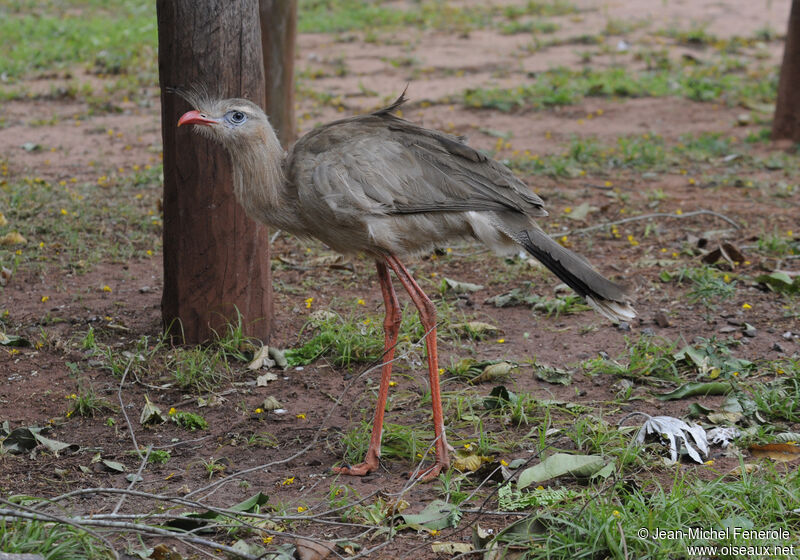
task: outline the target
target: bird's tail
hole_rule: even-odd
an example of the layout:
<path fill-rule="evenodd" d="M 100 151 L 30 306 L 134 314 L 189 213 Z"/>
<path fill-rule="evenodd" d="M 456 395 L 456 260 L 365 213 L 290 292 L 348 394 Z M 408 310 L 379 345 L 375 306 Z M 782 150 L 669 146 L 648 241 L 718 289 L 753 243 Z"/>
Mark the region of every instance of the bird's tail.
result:
<path fill-rule="evenodd" d="M 595 310 L 613 322 L 631 321 L 636 315 L 626 289 L 608 280 L 599 273 L 583 258 L 562 246 L 540 229 L 533 228 L 519 233 L 515 236 L 516 241 L 567 285 L 586 300 Z"/>

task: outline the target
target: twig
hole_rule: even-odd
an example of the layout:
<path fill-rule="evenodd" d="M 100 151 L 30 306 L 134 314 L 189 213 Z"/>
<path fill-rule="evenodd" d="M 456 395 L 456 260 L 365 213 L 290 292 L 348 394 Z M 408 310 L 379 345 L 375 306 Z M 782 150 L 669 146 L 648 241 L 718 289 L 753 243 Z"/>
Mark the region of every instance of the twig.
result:
<path fill-rule="evenodd" d="M 557 236 L 572 235 L 578 235 L 606 228 L 612 226 L 631 222 L 651 219 L 656 218 L 665 218 L 682 219 L 700 215 L 709 215 L 725 221 L 737 229 L 742 229 L 739 223 L 725 215 L 710 210 L 702 209 L 699 210 L 678 214 L 660 212 L 641 215 L 595 225 L 573 231 L 559 232 Z"/>

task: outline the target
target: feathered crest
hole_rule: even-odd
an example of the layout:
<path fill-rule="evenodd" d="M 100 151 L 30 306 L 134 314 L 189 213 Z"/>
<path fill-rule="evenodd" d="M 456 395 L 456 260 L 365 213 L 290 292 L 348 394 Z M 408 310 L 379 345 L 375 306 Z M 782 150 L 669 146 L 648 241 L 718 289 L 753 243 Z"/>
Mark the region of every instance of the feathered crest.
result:
<path fill-rule="evenodd" d="M 207 87 L 204 84 L 196 83 L 187 87 L 181 86 L 167 86 L 163 89 L 168 93 L 175 94 L 187 101 L 193 108 L 199 110 L 206 107 L 210 104 L 213 97 L 209 94 Z"/>

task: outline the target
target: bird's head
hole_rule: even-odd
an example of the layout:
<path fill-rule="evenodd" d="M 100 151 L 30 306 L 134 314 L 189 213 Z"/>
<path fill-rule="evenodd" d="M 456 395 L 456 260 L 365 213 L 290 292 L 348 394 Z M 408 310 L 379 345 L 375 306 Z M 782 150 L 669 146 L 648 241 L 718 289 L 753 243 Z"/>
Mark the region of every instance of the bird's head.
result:
<path fill-rule="evenodd" d="M 202 100 L 193 104 L 197 109 L 183 113 L 178 122 L 178 126 L 190 124 L 197 125 L 196 130 L 205 136 L 222 144 L 229 149 L 245 144 L 257 142 L 263 142 L 265 129 L 270 128 L 268 120 L 264 112 L 256 104 L 244 99 L 227 99 L 223 100 Z"/>

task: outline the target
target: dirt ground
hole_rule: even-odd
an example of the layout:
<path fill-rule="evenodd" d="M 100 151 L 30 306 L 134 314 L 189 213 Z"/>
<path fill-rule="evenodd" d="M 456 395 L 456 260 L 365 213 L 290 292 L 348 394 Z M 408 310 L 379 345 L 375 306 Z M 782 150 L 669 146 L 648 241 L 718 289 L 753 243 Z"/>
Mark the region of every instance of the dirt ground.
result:
<path fill-rule="evenodd" d="M 327 469 L 342 460 L 342 435 L 370 417 L 379 371 L 361 375 L 368 365 L 339 368 L 320 360 L 311 365 L 282 372 L 266 387 L 256 386 L 254 373 L 235 363 L 233 383 L 225 386 L 212 406 L 197 409 L 197 396 L 160 386 L 159 380 L 124 384 L 78 343 L 92 326 L 101 342 L 120 352 L 130 351 L 144 335 L 155 341 L 160 335 L 161 255 L 156 245 L 152 257 L 74 269 L 59 263 L 19 268 L 0 291 L 0 311 L 6 310 L 5 331 L 43 342 L 39 347 L 0 349 L 0 419 L 11 426 L 50 426 L 48 437 L 80 445 L 80 451 L 0 456 L 0 489 L 3 495 L 53 496 L 84 487 L 127 487 L 126 475 L 110 471 L 92 457 L 121 462 L 130 474 L 140 467 L 120 408 L 94 418 L 66 417 L 79 377 L 90 382 L 104 399 L 122 407 L 132 422 L 138 445 L 171 450 L 169 463 L 147 466 L 136 488 L 150 493 L 208 495 L 205 503 L 228 506 L 261 491 L 273 502 L 323 512 L 335 477 Z M 687 402 L 654 400 L 652 385 L 634 385 L 633 395 L 642 399 L 620 406 L 614 399 L 621 388 L 608 378 L 584 376 L 578 364 L 603 352 L 613 357 L 625 350 L 625 339 L 647 332 L 682 344 L 709 337 L 739 339 L 736 357 L 762 361 L 797 355 L 796 317 L 783 313 L 784 299 L 752 282 L 741 284 L 733 297 L 709 311 L 686 300 L 686 285 L 658 280 L 664 255 L 679 254 L 676 264 L 697 264 L 699 258 L 683 251 L 698 238 L 730 241 L 749 259 L 737 272 L 751 277 L 774 266 L 754 249 L 763 232 L 800 230 L 797 198 L 774 198 L 745 188 L 689 182 L 680 172 L 647 177 L 625 170 L 610 174 L 559 180 L 542 176 L 522 177 L 544 198 L 551 215 L 540 223 L 550 234 L 569 234 L 570 244 L 607 274 L 630 284 L 639 316 L 628 328 L 616 328 L 591 312 L 549 317 L 522 307 L 496 308 L 485 300 L 522 284 L 527 274 L 504 274 L 504 261 L 467 246 L 411 264 L 422 286 L 435 294 L 443 276 L 485 286 L 466 297 L 445 296 L 454 307 L 502 329 L 502 335 L 472 344 L 442 342 L 441 361 L 445 366 L 467 355 L 483 360 L 534 361 L 577 371 L 570 386 L 547 384 L 524 364 L 506 385 L 541 398 L 589 404 L 612 424 L 631 410 L 644 408 L 651 414 L 685 415 Z M 742 108 L 672 98 L 592 99 L 556 110 L 503 112 L 467 108 L 456 101 L 460 93 L 471 87 L 510 87 L 528 82 L 536 73 L 555 66 L 582 67 L 581 48 L 569 44 L 527 53 L 527 34 L 504 35 L 486 28 L 466 34 L 406 29 L 364 48 L 360 34 L 300 34 L 296 64 L 298 75 L 322 74 L 307 85 L 342 98 L 338 107 L 299 94 L 297 114 L 301 133 L 322 122 L 377 107 L 409 86 L 404 118 L 468 137 L 472 146 L 492 151 L 498 140 L 490 131 L 504 131 L 514 146 L 496 157 L 509 157 L 512 149 L 544 155 L 556 153 L 576 134 L 606 141 L 633 134 L 659 135 L 673 143 L 684 133 L 720 132 L 741 141 L 759 125 L 738 123 Z M 87 116 L 86 103 L 47 97 L 10 101 L 0 106 L 0 153 L 8 166 L 7 182 L 33 176 L 52 183 L 73 179 L 88 183 L 160 161 L 160 116 L 157 91 L 151 91 L 148 105 L 118 100 L 123 112 Z M 363 298 L 366 313 L 381 314 L 382 302 L 371 262 L 354 258 L 352 270 L 288 265 L 328 254 L 326 248 L 279 235 L 272 247 L 276 315 L 271 344 L 282 349 L 297 346 L 311 312 L 321 309 L 354 309 L 350 303 Z M 597 2 L 582 0 L 578 15 L 554 17 L 560 25 L 555 38 L 600 31 L 610 20 L 646 22 L 624 38 L 633 46 L 664 41 L 651 31 L 671 26 L 683 29 L 701 25 L 718 37 L 749 36 L 768 26 L 783 33 L 789 13 L 789 0 L 696 2 Z M 438 495 L 435 485 L 408 485 L 409 462 L 391 458 L 375 473 L 360 479 L 337 480 L 361 496 L 399 493 L 418 511 Z M 408 405 L 426 392 L 423 352 L 416 346 L 397 366 L 397 398 L 390 401 L 387 422 L 428 428 L 429 413 Z M 171 423 L 143 428 L 137 420 L 146 395 L 164 411 L 174 407 L 202 413 L 210 429 L 190 434 Z M 405 531 L 373 557 L 434 557 L 429 545 L 438 537 Z M 671 216 L 621 225 L 619 239 L 600 231 L 580 236 L 571 230 L 654 210 Z M 94 496 L 73 501 L 73 507 L 86 514 L 111 512 L 118 499 L 113 496 Z M 711 478 L 738 465 L 736 457 L 718 454 L 714 471 L 682 463 L 678 468 Z M 358 536 L 364 528 L 331 529 L 311 524 L 298 530 L 319 538 Z M 472 386 L 444 376 L 443 391 L 488 393 L 494 384 Z M 586 201 L 599 209 L 583 220 L 569 220 L 565 210 Z M 229 474 L 267 464 L 211 491 L 191 494 Z M 286 414 L 254 412 L 270 394 L 282 404 Z M 558 282 L 531 266 L 542 293 L 550 294 Z M 592 65 L 640 63 L 622 54 L 595 58 Z M 702 48 L 669 45 L 671 56 L 705 56 Z M 782 41 L 768 42 L 766 63 L 780 64 Z M 30 91 L 47 91 L 64 77 L 30 80 Z M 723 214 L 742 226 L 738 229 L 711 214 L 679 217 L 702 208 Z M 767 183 L 781 181 L 781 171 L 761 170 L 751 178 Z M 515 516 L 482 516 L 481 525 L 503 526 Z M 472 530 L 464 522 L 446 540 L 468 540 Z M 657 188 L 669 195 L 655 210 L 647 193 Z M 555 448 L 575 449 L 569 437 L 555 436 L 548 443 Z M 529 458 L 536 450 L 521 447 L 501 459 Z M 416 71 L 389 63 L 398 57 L 413 59 Z M 208 462 L 220 462 L 225 472 L 209 477 Z M 133 511 L 143 503 L 131 497 L 121 509 Z M 452 433 L 450 439 L 469 441 L 475 433 Z M 701 404 L 717 405 L 722 397 L 699 397 Z M 627 195 L 625 202 L 609 197 L 610 188 Z M 744 322 L 755 327 L 755 337 L 743 336 Z M 29 141 L 43 148 L 29 152 L 19 147 Z M 30 122 L 55 116 L 54 123 L 34 126 Z M 342 77 L 331 71 L 336 64 L 348 68 Z M 258 434 L 268 434 L 261 444 L 247 443 Z M 799 260 L 788 260 L 782 267 L 797 270 Z M 704 163 L 687 173 L 701 177 Z M 606 43 L 615 46 L 620 38 L 608 35 Z M 31 245 L 55 240 L 29 239 Z M 777 148 L 763 145 L 765 156 Z"/>

